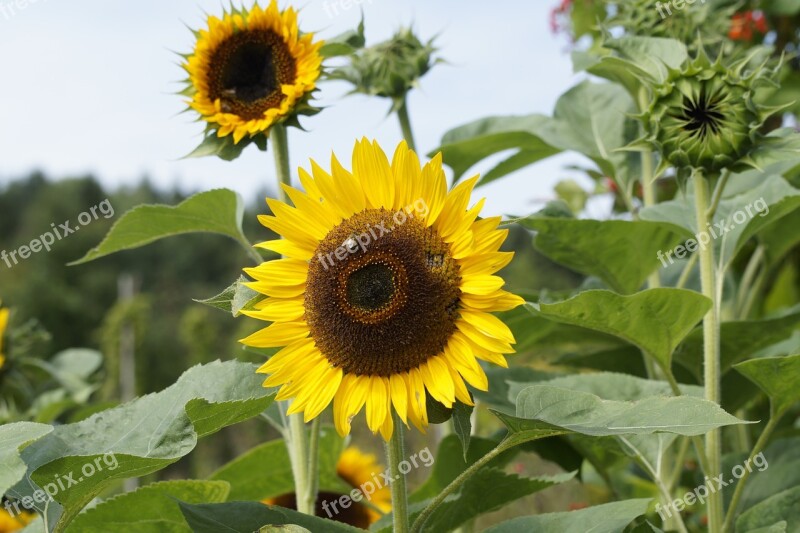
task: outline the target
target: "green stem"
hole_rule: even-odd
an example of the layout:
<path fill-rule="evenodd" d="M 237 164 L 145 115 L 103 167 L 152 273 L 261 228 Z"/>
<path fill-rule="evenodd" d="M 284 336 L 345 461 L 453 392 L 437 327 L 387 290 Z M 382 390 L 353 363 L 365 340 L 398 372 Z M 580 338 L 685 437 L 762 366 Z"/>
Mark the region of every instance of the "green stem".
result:
<path fill-rule="evenodd" d="M 281 186 L 282 184 L 291 185 L 291 172 L 289 164 L 288 136 L 286 127 L 281 124 L 277 124 L 270 129 L 269 140 L 272 145 L 272 149 L 278 181 L 278 199 L 284 203 L 288 200 L 285 192 Z"/>
<path fill-rule="evenodd" d="M 695 264 L 696 264 L 698 255 L 695 253 L 690 257 L 685 266 L 676 284 L 676 288 L 683 288 L 688 280 L 690 274 Z"/>
<path fill-rule="evenodd" d="M 718 301 L 715 280 L 714 253 L 713 243 L 706 246 L 701 245 L 697 253 L 699 253 L 702 293 L 713 302 L 703 321 L 704 355 L 704 377 L 705 399 L 719 404 L 720 398 L 720 327 L 718 317 Z M 708 184 L 701 171 L 695 171 L 693 176 L 695 195 L 695 208 L 698 231 L 704 231 L 709 222 L 708 214 L 709 210 Z M 710 471 L 705 472 L 710 477 L 717 477 L 721 468 L 721 445 L 719 429 L 713 429 L 706 434 L 706 444 L 707 460 Z M 709 532 L 720 533 L 722 524 L 722 492 L 713 492 L 709 499 Z"/>
<path fill-rule="evenodd" d="M 782 416 L 786 412 L 786 408 L 780 411 L 771 413 L 771 417 L 752 450 L 745 464 L 752 465 L 753 458 L 759 454 L 764 448 Z M 736 509 L 742 496 L 745 484 L 750 474 L 750 468 L 746 468 L 742 476 L 739 480 L 729 506 L 722 528 L 723 533 L 730 530 L 735 515 Z"/>
<path fill-rule="evenodd" d="M 411 126 L 406 95 L 404 95 L 400 104 L 396 111 L 400 124 L 403 136 L 407 143 L 410 149 L 416 151 L 416 147 L 414 139 L 413 131 Z"/>
<path fill-rule="evenodd" d="M 306 431 L 306 426 L 304 422 L 302 413 L 289 415 L 289 438 L 287 442 L 294 479 L 297 510 L 303 514 L 315 515 L 315 499 L 312 495 L 312 491 L 309 485 L 309 474 L 308 469 L 309 465 L 308 446 Z"/>
<path fill-rule="evenodd" d="M 679 448 L 675 458 L 675 463 L 672 472 L 669 477 L 667 486 L 670 491 L 679 483 L 680 478 L 683 468 L 684 459 L 688 450 L 690 442 L 689 438 L 683 437 L 681 440 Z"/>
<path fill-rule="evenodd" d="M 312 423 L 310 433 L 309 448 L 308 488 L 310 495 L 311 505 L 315 505 L 318 496 L 319 484 L 319 443 L 321 427 L 321 417 L 317 416 Z"/>
<path fill-rule="evenodd" d="M 315 515 L 315 494 L 310 484 L 308 444 L 305 425 L 302 413 L 288 415 L 289 429 L 287 443 L 294 478 L 297 510 L 303 514 Z M 270 129 L 269 138 L 272 148 L 278 182 L 278 198 L 283 202 L 287 202 L 287 196 L 281 185 L 291 185 L 291 174 L 289 163 L 288 137 L 286 128 L 281 124 L 277 124 Z"/>
<path fill-rule="evenodd" d="M 393 533 L 409 533 L 409 518 L 407 488 L 405 474 L 401 472 L 399 464 L 405 460 L 404 427 L 402 422 L 396 414 L 392 412 L 394 419 L 394 431 L 390 440 L 386 445 L 387 460 L 391 474 L 391 483 L 393 526 Z"/>
<path fill-rule="evenodd" d="M 707 216 L 709 220 L 713 220 L 714 215 L 715 215 L 722 197 L 726 185 L 731 175 L 731 171 L 726 170 L 717 183 L 712 197 L 711 204 L 707 211 Z"/>
<path fill-rule="evenodd" d="M 744 320 L 748 317 L 744 314 L 745 309 L 749 312 L 746 306 L 753 284 L 755 278 L 765 254 L 765 247 L 760 243 L 756 248 L 749 260 L 742 277 L 737 296 L 738 316 L 740 320 Z"/>
<path fill-rule="evenodd" d="M 514 445 L 511 441 L 503 441 L 497 446 L 468 468 L 438 494 L 432 501 L 420 514 L 415 521 L 411 528 L 411 533 L 418 533 L 422 532 L 426 522 L 440 505 L 444 502 L 446 498 L 460 488 L 463 483 L 489 462 L 501 453 Z"/>

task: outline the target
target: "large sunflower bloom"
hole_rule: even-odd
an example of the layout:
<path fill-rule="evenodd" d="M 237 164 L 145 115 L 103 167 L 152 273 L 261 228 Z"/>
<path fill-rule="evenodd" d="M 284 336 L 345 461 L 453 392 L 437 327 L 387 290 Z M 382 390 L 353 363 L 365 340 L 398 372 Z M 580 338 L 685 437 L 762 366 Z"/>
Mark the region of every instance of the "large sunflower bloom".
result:
<path fill-rule="evenodd" d="M 380 474 L 385 471 L 385 467 L 378 462 L 374 454 L 365 453 L 356 447 L 351 446 L 342 452 L 336 465 L 337 475 L 354 489 L 361 491 L 363 496 L 371 505 L 366 505 L 353 500 L 347 508 L 329 506 L 339 500 L 342 495 L 320 491 L 316 505 L 316 516 L 325 516 L 329 513 L 334 520 L 365 529 L 381 518 L 382 514 L 374 509 L 378 508 L 382 513 L 387 513 L 392 509 L 391 491 L 389 487 L 381 484 L 379 489 L 375 482 L 381 479 Z M 284 495 L 263 500 L 264 504 L 296 509 L 296 497 L 294 493 Z M 367 491 L 366 485 L 371 485 Z"/>
<path fill-rule="evenodd" d="M 307 100 L 320 74 L 321 58 L 319 51 L 322 41 L 313 42 L 313 34 L 300 34 L 297 22 L 297 13 L 291 6 L 281 13 L 278 8 L 276 0 L 272 0 L 267 8 L 263 9 L 256 3 L 250 10 L 243 9 L 225 13 L 222 19 L 209 15 L 207 29 L 198 31 L 195 49 L 183 66 L 189 75 L 187 94 L 193 98 L 187 103 L 222 137 L 232 134 L 235 144 L 248 135 L 253 136 L 268 131 L 271 126 L 287 118 L 297 106 Z"/>
<path fill-rule="evenodd" d="M 0 301 L 0 369 L 2 369 L 5 363 L 6 358 L 3 349 L 3 339 L 8 322 L 10 310 L 6 308 L 2 308 L 2 301 Z"/>
<path fill-rule="evenodd" d="M 333 401 L 335 426 L 341 435 L 349 434 L 352 418 L 365 406 L 368 427 L 388 440 L 393 430 L 392 406 L 403 423 L 411 422 L 423 432 L 427 424 L 426 395 L 451 408 L 455 401 L 472 404 L 465 382 L 482 391 L 488 388 L 487 378 L 477 358 L 506 367 L 505 355 L 513 352 L 514 337 L 508 327 L 489 312 L 513 309 L 524 300 L 502 289 L 503 279 L 493 274 L 508 264 L 514 253 L 498 251 L 508 232 L 498 229 L 500 217 L 476 220 L 484 200 L 469 208 L 470 195 L 478 176 L 459 184 L 448 194 L 440 153 L 422 168 L 417 157 L 404 142 L 399 145 L 390 164 L 380 146 L 365 139 L 355 145 L 350 173 L 332 156 L 330 174 L 311 160 L 312 175 L 300 169 L 300 179 L 306 192 L 284 187 L 295 207 L 273 200 L 267 200 L 273 215 L 260 217 L 261 224 L 285 237 L 257 245 L 286 256 L 245 271 L 256 280 L 248 286 L 268 297 L 247 315 L 274 323 L 241 341 L 252 347 L 285 347 L 258 370 L 270 374 L 264 386 L 280 386 L 278 400 L 294 398 L 289 413 L 303 412 L 306 421 L 315 418 Z"/>

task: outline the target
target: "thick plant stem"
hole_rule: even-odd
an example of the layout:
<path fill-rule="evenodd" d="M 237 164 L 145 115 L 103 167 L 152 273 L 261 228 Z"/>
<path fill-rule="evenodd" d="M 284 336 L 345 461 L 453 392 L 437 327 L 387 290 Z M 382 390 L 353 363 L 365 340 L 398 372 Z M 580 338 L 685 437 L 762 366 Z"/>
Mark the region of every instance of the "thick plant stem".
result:
<path fill-rule="evenodd" d="M 302 413 L 287 416 L 289 426 L 288 437 L 286 441 L 293 473 L 297 506 L 299 512 L 312 515 L 315 513 L 315 494 L 310 482 L 308 445 L 305 425 Z M 287 202 L 287 196 L 281 185 L 291 185 L 291 174 L 289 164 L 288 137 L 286 128 L 282 124 L 277 124 L 270 129 L 269 138 L 273 154 L 278 182 L 278 198 L 283 202 Z"/>
<path fill-rule="evenodd" d="M 288 136 L 287 129 L 281 124 L 277 124 L 270 129 L 269 139 L 272 146 L 272 149 L 278 181 L 278 199 L 283 202 L 287 202 L 287 197 L 281 185 L 291 185 L 291 173 L 289 163 Z"/>
<path fill-rule="evenodd" d="M 318 496 L 319 484 L 319 443 L 321 423 L 321 418 L 318 416 L 312 423 L 309 440 L 309 448 L 308 455 L 309 459 L 308 474 L 308 504 L 315 507 Z"/>
<path fill-rule="evenodd" d="M 416 151 L 415 142 L 412 128 L 411 127 L 410 119 L 408 111 L 407 98 L 405 94 L 396 112 L 399 120 L 403 136 L 407 143 L 410 149 Z"/>
<path fill-rule="evenodd" d="M 779 412 L 772 412 L 770 419 L 753 448 L 746 463 L 751 466 L 753 458 L 761 452 L 768 442 L 771 435 L 785 411 Z M 723 532 L 730 531 L 737 507 L 741 498 L 745 484 L 750 474 L 750 468 L 747 468 L 738 482 L 727 512 L 722 528 Z"/>
<path fill-rule="evenodd" d="M 704 353 L 704 377 L 705 399 L 719 404 L 720 398 L 720 339 L 719 308 L 715 280 L 714 249 L 712 244 L 700 245 L 699 252 L 702 293 L 712 301 L 712 306 L 703 319 Z M 695 196 L 695 208 L 698 231 L 704 231 L 709 223 L 708 212 L 709 208 L 708 183 L 700 171 L 695 171 L 693 176 Z M 704 473 L 710 477 L 718 476 L 721 468 L 721 452 L 720 429 L 715 429 L 706 434 L 706 448 L 709 471 Z M 722 527 L 723 505 L 721 492 L 713 492 L 708 501 L 709 532 L 719 533 Z"/>
<path fill-rule="evenodd" d="M 391 485 L 393 524 L 393 533 L 409 533 L 409 521 L 407 487 L 405 474 L 400 469 L 400 463 L 405 460 L 404 428 L 403 423 L 396 414 L 392 413 L 394 420 L 394 431 L 390 440 L 386 445 L 387 459 L 391 475 Z"/>

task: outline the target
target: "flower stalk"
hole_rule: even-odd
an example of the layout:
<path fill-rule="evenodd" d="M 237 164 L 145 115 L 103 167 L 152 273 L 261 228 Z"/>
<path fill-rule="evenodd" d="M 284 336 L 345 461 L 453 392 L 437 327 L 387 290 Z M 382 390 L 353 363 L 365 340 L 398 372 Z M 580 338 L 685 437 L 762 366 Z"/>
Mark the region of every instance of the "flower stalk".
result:
<path fill-rule="evenodd" d="M 402 421 L 396 413 L 392 413 L 395 428 L 391 438 L 386 444 L 386 453 L 392 480 L 391 485 L 393 520 L 393 533 L 409 533 L 409 521 L 407 487 L 405 474 L 401 472 L 399 466 L 405 457 L 404 429 Z"/>

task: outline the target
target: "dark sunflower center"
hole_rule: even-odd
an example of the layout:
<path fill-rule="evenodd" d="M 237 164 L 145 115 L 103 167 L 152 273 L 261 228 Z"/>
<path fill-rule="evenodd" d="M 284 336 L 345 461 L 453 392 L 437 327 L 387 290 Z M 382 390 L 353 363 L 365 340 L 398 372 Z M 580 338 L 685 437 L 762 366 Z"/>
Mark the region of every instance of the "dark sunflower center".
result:
<path fill-rule="evenodd" d="M 310 265 L 305 300 L 306 316 L 312 336 L 320 350 L 332 364 L 351 374 L 388 376 L 415 368 L 429 358 L 441 354 L 454 330 L 460 302 L 460 280 L 458 264 L 453 258 L 449 247 L 433 228 L 403 211 L 396 212 L 383 209 L 371 209 L 360 212 L 333 229 L 320 244 Z"/>
<path fill-rule="evenodd" d="M 346 300 L 353 306 L 368 311 L 375 311 L 382 308 L 391 303 L 395 291 L 394 278 L 391 268 L 383 264 L 368 264 L 363 267 L 351 273 L 346 282 Z"/>
<path fill-rule="evenodd" d="M 684 130 L 703 137 L 713 134 L 718 134 L 721 128 L 724 116 L 719 110 L 719 102 L 716 98 L 707 96 L 705 91 L 701 91 L 699 97 L 695 100 L 688 98 L 684 98 L 683 109 L 683 118 L 685 122 Z"/>
<path fill-rule="evenodd" d="M 338 502 L 342 495 L 334 493 L 322 491 L 318 493 L 316 504 L 315 515 L 333 520 L 342 523 L 348 524 L 363 529 L 368 529 L 371 523 L 371 519 L 369 509 L 362 503 L 351 501 L 349 507 L 343 508 Z M 271 504 L 290 509 L 297 510 L 296 493 L 289 493 L 284 495 L 271 499 Z"/>
<path fill-rule="evenodd" d="M 283 99 L 281 85 L 294 83 L 296 76 L 296 63 L 284 40 L 271 30 L 246 30 L 235 34 L 220 45 L 215 52 L 210 63 L 209 86 L 211 100 L 221 99 L 222 111 L 236 114 L 246 119 L 261 118 L 267 109 L 278 107 Z"/>

